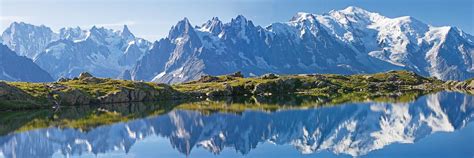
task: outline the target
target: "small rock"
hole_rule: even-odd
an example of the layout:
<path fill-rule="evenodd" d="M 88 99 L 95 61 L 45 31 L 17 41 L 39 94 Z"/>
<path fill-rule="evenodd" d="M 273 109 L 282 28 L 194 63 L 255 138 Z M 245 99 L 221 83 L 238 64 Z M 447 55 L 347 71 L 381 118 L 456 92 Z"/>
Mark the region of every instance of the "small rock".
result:
<path fill-rule="evenodd" d="M 301 81 L 298 79 L 294 78 L 291 78 L 287 79 L 279 79 L 275 81 L 266 82 L 264 83 L 260 83 L 256 84 L 252 92 L 253 94 L 260 95 L 265 93 L 280 94 L 281 94 L 289 92 L 294 92 L 297 88 L 301 86 Z"/>
<path fill-rule="evenodd" d="M 214 76 L 208 75 L 204 75 L 197 81 L 203 83 L 209 82 L 213 82 L 219 80 L 219 78 Z"/>
<path fill-rule="evenodd" d="M 49 84 L 45 85 L 48 86 L 46 87 L 54 91 L 58 91 L 67 89 L 68 87 L 64 85 L 55 83 L 51 83 L 53 84 Z"/>
<path fill-rule="evenodd" d="M 240 72 L 242 71 L 237 71 L 239 72 L 236 72 L 232 74 L 231 74 L 227 76 L 234 77 L 242 78 L 245 76 Z"/>
<path fill-rule="evenodd" d="M 316 87 L 314 88 L 322 88 L 326 87 L 330 85 L 329 83 L 323 80 L 321 81 L 315 81 L 313 85 Z"/>
<path fill-rule="evenodd" d="M 389 81 L 396 81 L 398 78 L 398 76 L 390 74 L 387 79 Z"/>
<path fill-rule="evenodd" d="M 59 78 L 57 82 L 66 82 L 70 80 L 69 78 L 61 77 L 60 80 Z"/>
<path fill-rule="evenodd" d="M 279 77 L 278 75 L 271 73 L 267 73 L 269 74 L 265 74 L 260 77 L 262 79 L 275 79 Z"/>
<path fill-rule="evenodd" d="M 101 83 L 105 80 L 103 79 L 102 79 L 94 77 L 84 77 L 86 78 L 82 78 L 81 80 L 88 83 L 97 83 L 95 84 L 100 83 Z"/>
<path fill-rule="evenodd" d="M 79 79 L 83 79 L 88 77 L 92 77 L 94 76 L 87 72 L 83 72 L 79 75 Z"/>

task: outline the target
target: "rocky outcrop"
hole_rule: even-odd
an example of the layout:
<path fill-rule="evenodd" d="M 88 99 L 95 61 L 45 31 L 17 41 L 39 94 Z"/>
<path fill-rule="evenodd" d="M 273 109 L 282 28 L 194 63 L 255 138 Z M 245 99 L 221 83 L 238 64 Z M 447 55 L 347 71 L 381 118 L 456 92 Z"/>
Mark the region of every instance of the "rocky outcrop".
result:
<path fill-rule="evenodd" d="M 293 92 L 297 90 L 297 88 L 301 86 L 302 81 L 296 78 L 288 78 L 286 79 L 280 79 L 273 81 L 262 83 L 257 84 L 253 90 L 252 93 L 256 95 L 271 94 L 282 94 L 290 92 Z"/>
<path fill-rule="evenodd" d="M 71 89 L 73 90 L 62 91 L 56 92 L 59 97 L 55 99 L 59 99 L 59 104 L 64 105 L 87 105 L 93 103 L 93 98 L 92 98 L 86 93 L 77 89 Z"/>
<path fill-rule="evenodd" d="M 238 71 L 232 74 L 227 75 L 227 76 L 239 78 L 243 78 L 244 76 L 241 71 Z"/>
<path fill-rule="evenodd" d="M 262 79 L 274 79 L 278 78 L 278 75 L 271 73 L 267 73 L 269 74 L 265 74 L 259 77 Z"/>
<path fill-rule="evenodd" d="M 129 102 L 133 102 L 144 101 L 145 97 L 147 97 L 147 95 L 144 91 L 140 90 L 136 90 L 124 88 L 121 88 L 121 90 L 117 92 L 107 94 L 107 95 L 99 97 L 98 100 L 99 98 L 100 103 L 116 103 Z"/>
<path fill-rule="evenodd" d="M 35 100 L 42 101 L 34 103 L 69 105 L 78 105 L 101 104 L 135 102 L 173 100 L 178 99 L 214 99 L 219 97 L 280 95 L 291 94 L 300 94 L 318 96 L 357 95 L 361 99 L 377 96 L 387 96 L 398 95 L 414 90 L 419 91 L 432 92 L 449 85 L 461 89 L 468 89 L 472 90 L 474 86 L 474 81 L 458 82 L 451 81 L 445 83 L 440 80 L 422 77 L 413 73 L 405 71 L 391 71 L 391 72 L 368 75 L 337 75 L 329 74 L 281 76 L 270 74 L 253 78 L 242 78 L 240 73 L 222 76 L 204 76 L 199 80 L 170 86 L 166 84 L 140 82 L 124 80 L 115 80 L 107 78 L 97 78 L 86 72 L 71 80 L 65 78 L 59 82 L 44 84 L 35 84 L 25 83 L 16 87 L 0 81 L 0 101 L 12 101 Z"/>
<path fill-rule="evenodd" d="M 272 80 L 260 83 L 255 83 L 257 84 L 251 83 L 237 84 L 232 84 L 224 83 L 224 88 L 220 89 L 213 89 L 206 92 L 206 97 L 213 98 L 225 96 L 233 96 L 256 95 L 262 95 L 283 94 L 287 94 L 291 92 L 294 92 L 298 90 L 298 88 L 302 88 L 303 83 L 300 79 L 294 78 L 283 78 L 285 79 Z"/>
<path fill-rule="evenodd" d="M 213 98 L 221 97 L 226 96 L 238 96 L 251 95 L 251 89 L 254 87 L 251 85 L 235 85 L 225 84 L 225 88 L 224 89 L 214 90 L 207 93 L 206 92 L 206 96 L 212 99 Z"/>
<path fill-rule="evenodd" d="M 75 89 L 68 91 L 61 91 L 57 93 L 60 99 L 60 103 L 66 105 L 77 105 L 98 104 L 121 103 L 132 102 L 155 101 L 164 100 L 168 100 L 185 98 L 187 96 L 175 90 L 168 86 L 161 85 L 160 88 L 156 88 L 145 83 L 138 82 L 134 84 L 134 88 L 124 87 L 120 87 L 118 90 L 110 92 L 106 94 L 93 97 L 83 91 Z M 102 79 L 91 77 L 86 77 L 85 80 L 90 82 L 90 80 L 96 80 L 98 81 Z"/>
<path fill-rule="evenodd" d="M 34 97 L 22 90 L 14 86 L 8 84 L 4 82 L 0 81 L 0 111 L 5 110 L 15 110 L 32 109 L 36 108 L 45 107 L 40 100 L 36 100 Z"/>
<path fill-rule="evenodd" d="M 56 82 L 66 82 L 70 80 L 71 79 L 63 77 L 57 80 L 59 81 Z"/>
<path fill-rule="evenodd" d="M 0 100 L 10 100 L 23 99 L 27 99 L 31 97 L 29 95 L 18 88 L 10 85 L 4 82 L 1 82 L 0 80 Z"/>
<path fill-rule="evenodd" d="M 214 76 L 208 75 L 203 75 L 203 77 L 202 75 L 198 81 L 197 79 L 197 82 L 204 83 L 218 81 L 219 79 L 219 78 Z"/>
<path fill-rule="evenodd" d="M 84 79 L 88 77 L 92 77 L 94 76 L 87 72 L 83 72 L 79 75 L 79 79 L 82 79 L 80 80 Z"/>

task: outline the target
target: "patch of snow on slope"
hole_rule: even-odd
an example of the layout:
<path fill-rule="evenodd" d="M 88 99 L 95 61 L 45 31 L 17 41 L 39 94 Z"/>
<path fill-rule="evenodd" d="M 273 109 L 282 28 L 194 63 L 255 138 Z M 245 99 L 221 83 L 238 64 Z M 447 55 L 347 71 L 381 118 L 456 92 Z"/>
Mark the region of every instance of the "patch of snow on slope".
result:
<path fill-rule="evenodd" d="M 59 60 L 62 54 L 63 54 L 62 50 L 65 50 L 66 46 L 64 43 L 60 43 L 56 45 L 51 46 L 53 47 L 49 47 L 44 51 L 47 53 L 53 52 L 52 53 L 51 55 L 55 57 L 55 58 Z"/>
<path fill-rule="evenodd" d="M 2 75 L 10 80 L 15 81 L 19 81 L 19 79 L 13 77 L 6 73 L 2 67 Z"/>
<path fill-rule="evenodd" d="M 439 78 L 443 77 L 436 67 L 439 64 L 437 59 L 439 51 L 440 48 L 442 43 L 444 43 L 446 37 L 451 27 L 430 27 L 430 30 L 426 33 L 425 38 L 429 43 L 433 44 L 433 45 L 430 50 L 426 53 L 425 58 L 430 66 L 428 68 L 428 72 L 431 74 L 429 75 Z"/>
<path fill-rule="evenodd" d="M 153 78 L 152 81 L 156 81 L 163 77 L 165 74 L 166 76 L 166 72 L 164 71 L 160 73 Z"/>

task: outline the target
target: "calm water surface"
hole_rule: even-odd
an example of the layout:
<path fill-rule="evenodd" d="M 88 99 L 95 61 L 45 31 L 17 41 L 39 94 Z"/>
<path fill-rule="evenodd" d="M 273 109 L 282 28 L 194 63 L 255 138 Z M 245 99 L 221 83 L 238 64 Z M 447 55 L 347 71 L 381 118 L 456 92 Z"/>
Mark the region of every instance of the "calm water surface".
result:
<path fill-rule="evenodd" d="M 450 92 L 441 92 L 424 96 L 407 103 L 385 103 L 381 102 L 349 103 L 329 107 L 284 109 L 273 111 L 245 110 L 239 113 L 207 112 L 169 108 L 161 114 L 84 129 L 51 127 L 47 128 L 32 128 L 18 131 L 28 123 L 12 127 L 0 126 L 3 134 L 0 138 L 0 157 L 23 157 L 27 158 L 40 157 L 146 157 L 259 157 L 289 157 L 293 158 L 302 157 L 443 157 L 474 158 L 474 152 L 474 96 Z M 18 118 L 15 122 L 21 122 Z"/>

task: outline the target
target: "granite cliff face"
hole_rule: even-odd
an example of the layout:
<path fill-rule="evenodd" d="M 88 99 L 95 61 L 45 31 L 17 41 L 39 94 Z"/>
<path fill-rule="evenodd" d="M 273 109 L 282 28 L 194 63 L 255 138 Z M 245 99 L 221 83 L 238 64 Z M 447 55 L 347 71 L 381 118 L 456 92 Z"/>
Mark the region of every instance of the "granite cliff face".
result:
<path fill-rule="evenodd" d="M 25 56 L 33 60 L 40 52 L 44 50 L 47 45 L 51 42 L 59 38 L 50 28 L 43 25 L 37 26 L 29 24 L 22 22 L 13 22 L 2 34 L 2 43 L 8 46 L 12 50 L 16 52 L 20 56 Z"/>

